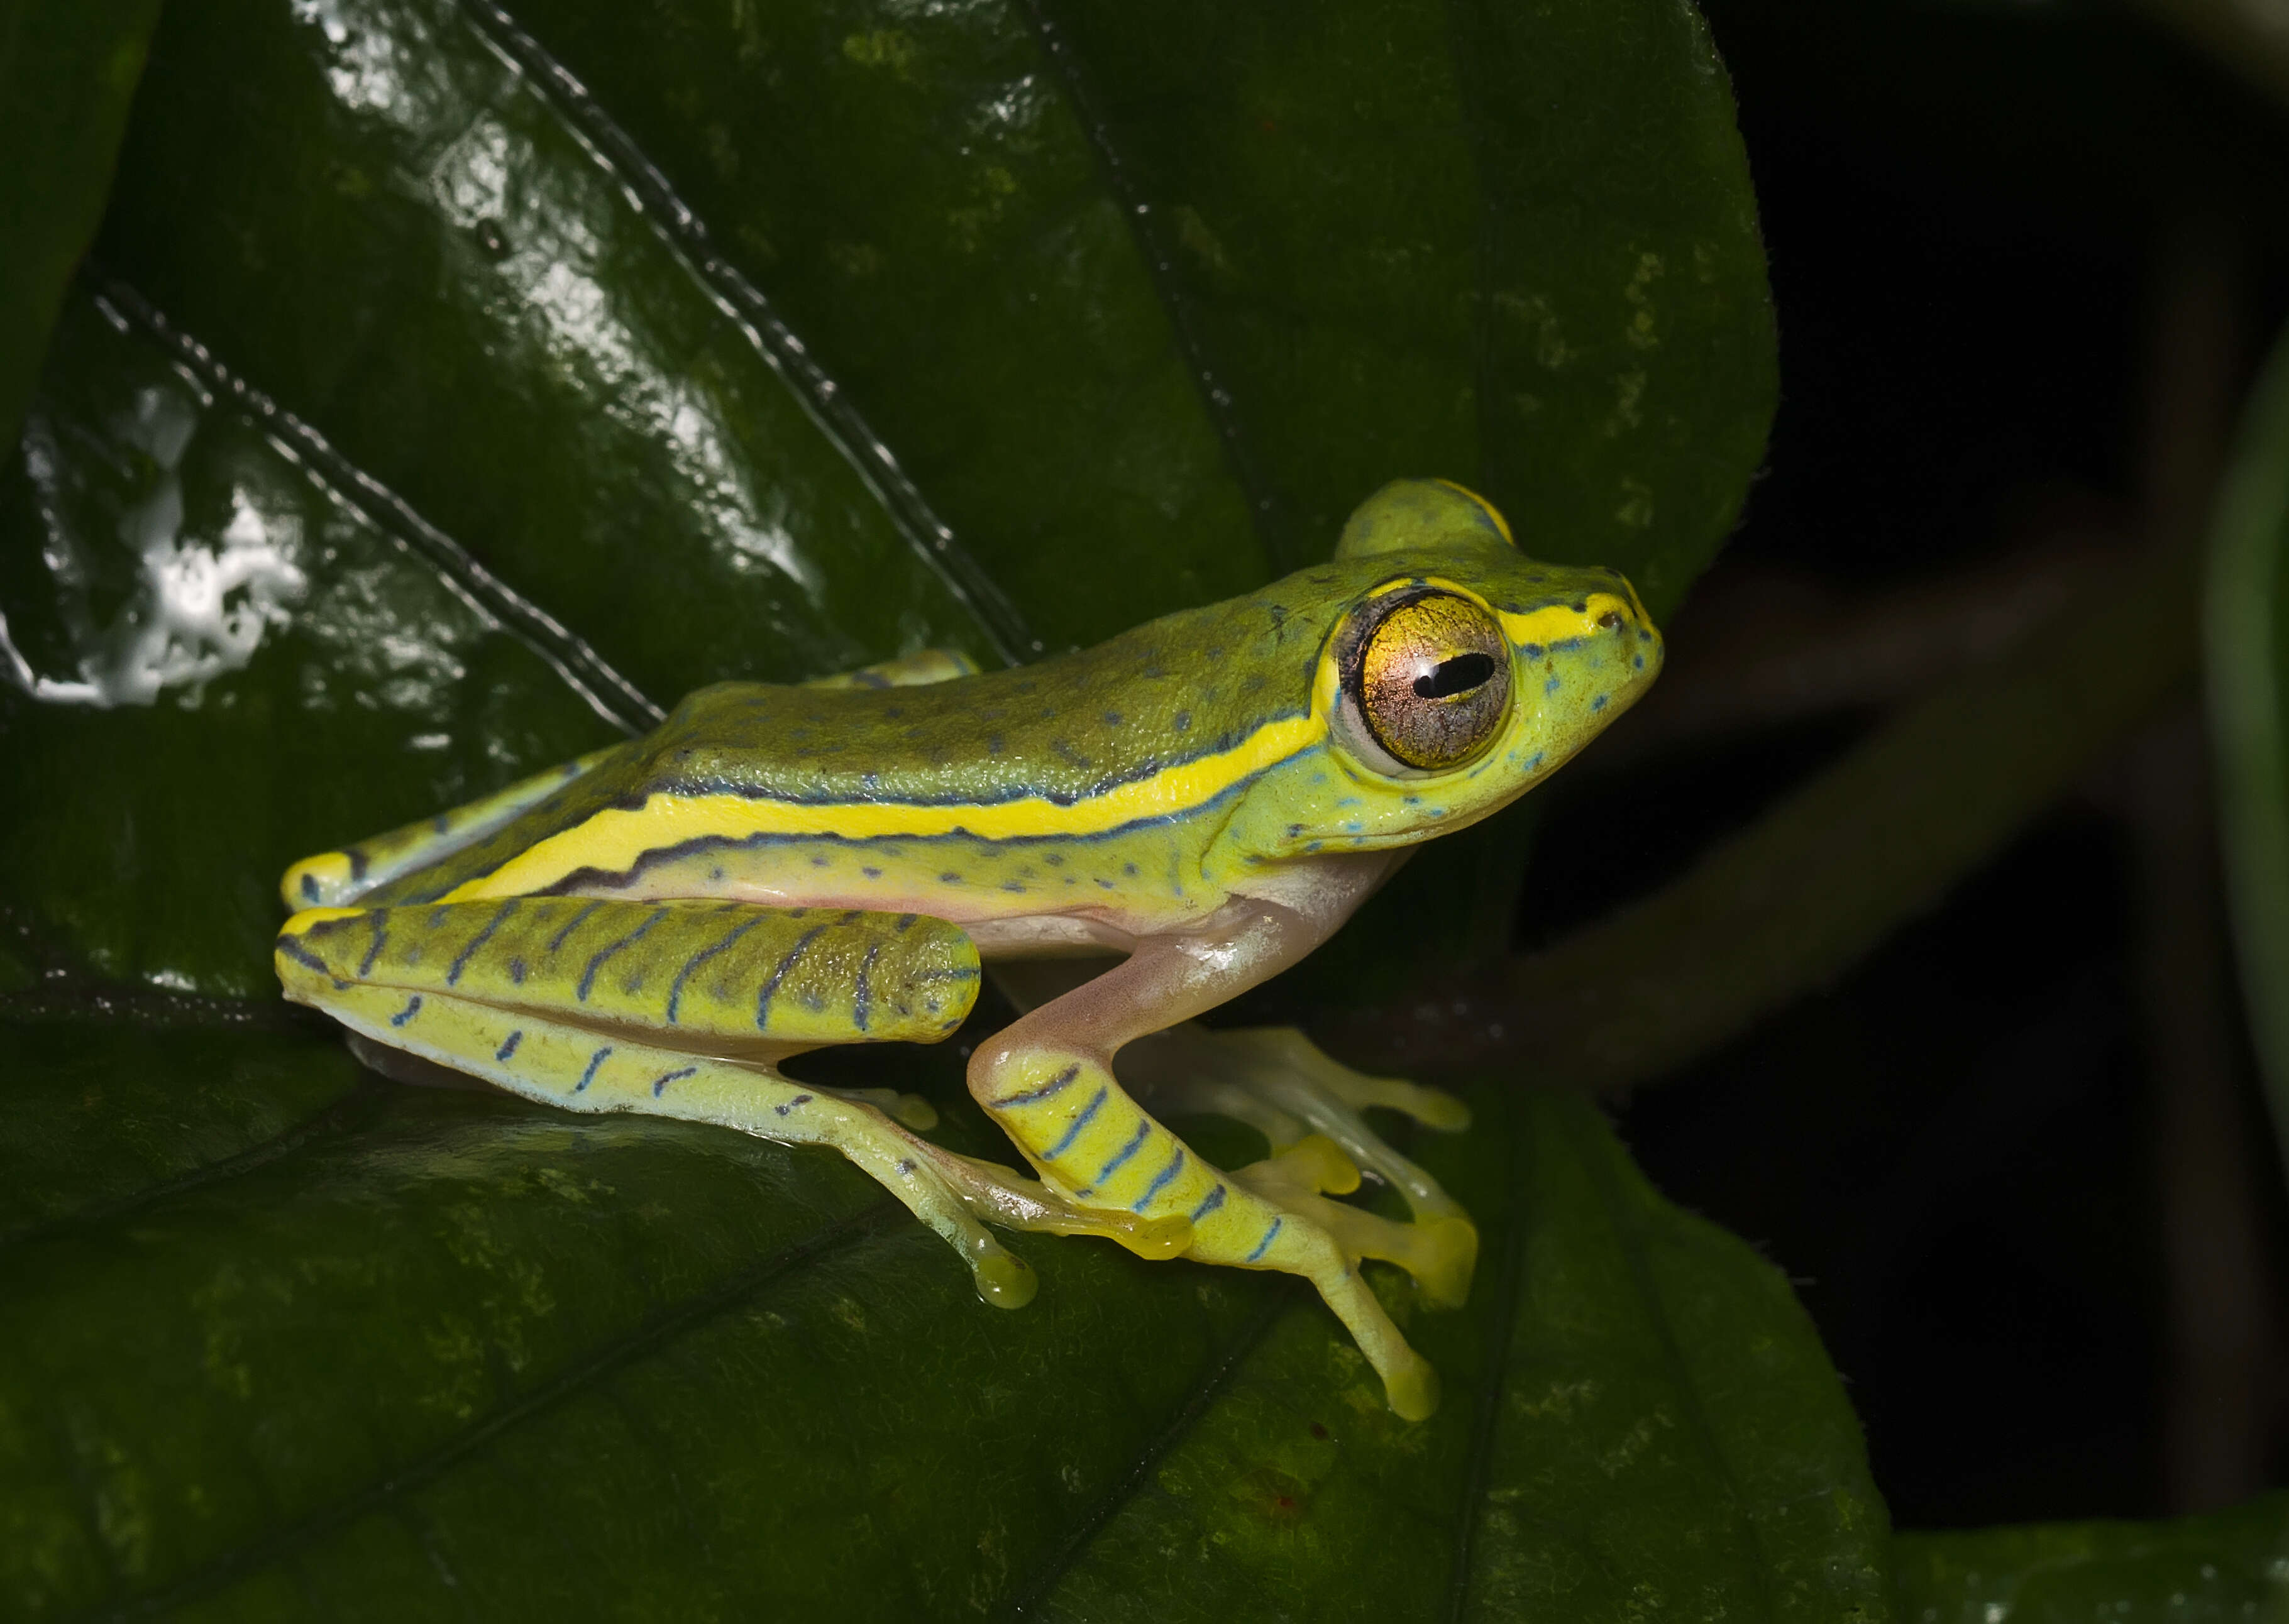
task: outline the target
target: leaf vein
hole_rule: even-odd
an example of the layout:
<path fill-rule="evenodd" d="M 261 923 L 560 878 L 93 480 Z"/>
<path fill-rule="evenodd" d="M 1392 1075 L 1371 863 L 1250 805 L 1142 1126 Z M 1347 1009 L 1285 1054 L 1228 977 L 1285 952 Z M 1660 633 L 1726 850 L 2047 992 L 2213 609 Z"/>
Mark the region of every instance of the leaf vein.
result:
<path fill-rule="evenodd" d="M 821 1228 L 709 1291 L 700 1293 L 594 1352 L 592 1356 L 367 1487 L 339 1499 L 282 1529 L 224 1553 L 167 1589 L 94 1615 L 116 1619 L 164 1615 L 214 1594 L 275 1562 L 294 1560 L 324 1537 L 431 1483 L 492 1440 L 610 1377 L 634 1361 L 732 1308 L 782 1275 L 877 1234 L 905 1211 L 895 1202 L 882 1199 Z"/>
<path fill-rule="evenodd" d="M 1115 140 L 1113 127 L 1074 50 L 1048 11 L 1048 0 L 1021 0 L 1042 50 L 1097 160 L 1116 207 L 1133 236 L 1156 295 L 1167 316 L 1181 360 L 1190 374 L 1248 509 L 1251 524 L 1266 552 L 1285 569 L 1317 561 L 1288 557 L 1284 504 L 1280 491 L 1253 452 L 1240 418 L 1235 395 L 1216 370 L 1192 303 L 1182 286 L 1172 243 L 1157 209 Z"/>
<path fill-rule="evenodd" d="M 46 1218 L 0 1234 L 0 1248 L 34 1244 L 59 1233 L 103 1224 L 140 1213 L 160 1202 L 251 1173 L 300 1149 L 316 1138 L 354 1126 L 391 1087 L 368 1072 L 347 1092 L 316 1113 L 244 1150 L 114 1200 Z"/>
<path fill-rule="evenodd" d="M 225 400 L 302 463 L 307 473 L 328 492 L 430 565 L 449 588 L 531 649 L 601 716 L 628 734 L 646 730 L 665 718 L 665 712 L 562 623 L 498 577 L 398 494 L 335 449 L 321 433 L 232 371 L 203 344 L 178 327 L 129 284 L 90 265 L 85 276 L 90 291 L 108 312 L 161 348 L 212 396 Z"/>
<path fill-rule="evenodd" d="M 493 0 L 460 0 L 460 10 L 486 43 L 540 92 L 602 163 L 622 183 L 636 206 L 785 383 L 816 426 L 862 479 L 920 561 L 969 611 L 1005 662 L 1013 665 L 1044 648 L 1001 588 L 968 553 L 833 378 L 820 366 L 760 290 L 716 250 L 706 224 L 635 141 L 606 113 L 580 81 Z"/>
<path fill-rule="evenodd" d="M 1674 1331 L 1647 1256 L 1642 1229 L 1616 1183 L 1609 1151 L 1601 1144 L 1584 1142 L 1583 1134 L 1569 1119 L 1564 1130 L 1589 1171 L 1647 1303 L 1648 1318 L 1680 1394 L 1687 1419 L 1722 1484 L 1735 1520 L 1754 1556 L 1750 1566 L 1758 1594 L 1760 1618 L 1777 1618 L 1770 1575 L 1771 1558 L 1727 1453 L 1719 1442 Z"/>
<path fill-rule="evenodd" d="M 1514 1202 L 1506 1221 L 1485 1367 L 1488 1376 L 1474 1405 L 1473 1434 L 1458 1508 L 1452 1574 L 1447 1614 L 1451 1624 L 1460 1624 L 1468 1604 L 1472 1557 L 1493 1461 L 1502 1400 L 1507 1391 L 1509 1364 L 1523 1285 L 1529 1203 Z M 1525 1141 L 1535 1129 L 1505 1096 L 1509 1132 L 1509 1188 L 1514 1191 L 1529 1189 Z"/>
<path fill-rule="evenodd" d="M 1231 1342 L 1223 1358 L 1211 1366 L 1160 1432 L 1148 1442 L 1127 1473 L 1079 1517 L 1065 1539 L 1025 1581 L 1012 1588 L 1002 1605 L 1003 1618 L 1025 1617 L 1068 1571 L 1092 1538 L 1149 1483 L 1155 1468 L 1185 1437 L 1230 1382 L 1242 1363 L 1293 1301 L 1293 1292 L 1279 1288 L 1288 1282 L 1285 1277 L 1266 1291 L 1264 1302 Z"/>

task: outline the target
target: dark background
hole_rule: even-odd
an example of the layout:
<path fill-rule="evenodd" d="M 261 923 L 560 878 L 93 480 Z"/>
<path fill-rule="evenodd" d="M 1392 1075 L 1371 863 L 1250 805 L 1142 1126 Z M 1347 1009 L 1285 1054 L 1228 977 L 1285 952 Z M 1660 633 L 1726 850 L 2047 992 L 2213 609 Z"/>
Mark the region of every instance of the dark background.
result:
<path fill-rule="evenodd" d="M 1902 1528 L 2165 1512 L 2227 1504 L 2282 1477 L 2279 1171 L 2238 1018 L 2220 906 L 2195 695 L 1946 901 L 1829 991 L 1625 1104 L 1623 1132 L 1662 1190 L 1757 1242 L 1797 1279 L 1865 1419 L 1877 1477 Z M 1673 678 L 1753 608 L 1787 605 L 1772 634 L 1815 636 L 1824 606 L 1882 607 L 1999 569 L 2132 542 L 2172 521 L 2154 470 L 2173 448 L 2214 458 L 2166 375 L 2203 332 L 2229 410 L 2284 315 L 2289 124 L 2265 96 L 2138 14 L 2101 5 L 1703 1 L 1734 78 L 1771 258 L 1784 392 L 1767 466 L 1732 547 L 1673 627 Z M 1535 947 L 1664 880 L 1859 736 L 1880 707 L 1800 709 L 1555 784 L 1528 885 L 1521 944 Z"/>

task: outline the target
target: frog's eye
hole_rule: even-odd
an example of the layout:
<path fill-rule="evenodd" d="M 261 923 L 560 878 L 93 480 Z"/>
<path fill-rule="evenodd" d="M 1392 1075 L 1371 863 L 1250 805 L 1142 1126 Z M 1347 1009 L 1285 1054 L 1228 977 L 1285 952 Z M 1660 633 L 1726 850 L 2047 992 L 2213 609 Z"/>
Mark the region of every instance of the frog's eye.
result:
<path fill-rule="evenodd" d="M 1448 592 L 1429 591 L 1395 600 L 1365 630 L 1344 679 L 1349 697 L 1376 744 L 1403 766 L 1432 772 L 1459 767 L 1478 753 L 1499 728 L 1510 704 L 1511 666 L 1508 646 L 1491 613 L 1476 602 Z"/>

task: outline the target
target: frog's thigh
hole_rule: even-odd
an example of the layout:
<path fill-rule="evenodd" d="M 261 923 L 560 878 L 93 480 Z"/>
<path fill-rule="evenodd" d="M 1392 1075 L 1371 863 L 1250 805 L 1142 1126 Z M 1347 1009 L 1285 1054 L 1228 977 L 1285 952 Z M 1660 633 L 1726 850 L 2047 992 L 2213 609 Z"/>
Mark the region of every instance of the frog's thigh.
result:
<path fill-rule="evenodd" d="M 514 784 L 489 796 L 337 850 L 306 858 L 291 866 L 281 881 L 281 893 L 289 910 L 336 906 L 350 901 L 378 886 L 475 843 L 602 763 L 624 746 L 613 745 L 582 756 Z"/>
<path fill-rule="evenodd" d="M 1369 1103 L 1396 1109 L 1432 1126 L 1454 1131 L 1468 1126 L 1469 1111 L 1451 1095 L 1404 1081 L 1368 1077 L 1328 1058 L 1293 1027 L 1216 1031 L 1188 1023 L 1137 1040 L 1121 1052 L 1120 1073 L 1161 1111 L 1213 1111 L 1264 1131 L 1275 1152 L 1289 1150 L 1311 1134 L 1321 1135 L 1402 1193 L 1415 1222 L 1400 1225 L 1353 1208 L 1320 1201 L 1311 1209 L 1349 1253 L 1398 1262 L 1417 1278 L 1432 1307 L 1456 1307 L 1465 1302 L 1477 1256 L 1478 1233 L 1464 1211 L 1428 1173 L 1385 1142 L 1359 1114 Z"/>
<path fill-rule="evenodd" d="M 1315 923 L 1267 904 L 1195 941 L 1156 939 L 1085 985 L 1025 1015 L 972 1060 L 970 1089 L 1040 1171 L 1049 1189 L 1079 1205 L 1153 1218 L 1183 1218 L 1192 1229 L 1185 1255 L 1208 1263 L 1283 1270 L 1309 1278 L 1383 1378 L 1392 1408 L 1411 1420 L 1430 1414 L 1438 1401 L 1435 1373 L 1408 1344 L 1359 1274 L 1355 1258 L 1314 1215 L 1282 1198 L 1289 1190 L 1276 1180 L 1264 1187 L 1224 1174 L 1201 1159 L 1131 1098 L 1114 1078 L 1110 1055 L 1130 1039 L 1213 1007 L 1307 951 L 1325 933 Z M 1337 1190 L 1356 1186 L 1358 1171 L 1337 1151 L 1320 1163 Z M 1311 1169 L 1290 1166 L 1290 1184 Z"/>

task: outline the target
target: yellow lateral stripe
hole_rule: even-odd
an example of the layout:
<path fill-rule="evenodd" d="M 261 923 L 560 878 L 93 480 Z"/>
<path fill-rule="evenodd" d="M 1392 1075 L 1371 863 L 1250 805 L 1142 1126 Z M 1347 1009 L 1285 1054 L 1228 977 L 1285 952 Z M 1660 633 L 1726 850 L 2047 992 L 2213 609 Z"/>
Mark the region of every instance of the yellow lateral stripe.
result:
<path fill-rule="evenodd" d="M 985 840 L 1100 834 L 1141 820 L 1178 814 L 1203 804 L 1239 782 L 1320 742 L 1326 736 L 1326 720 L 1317 713 L 1264 725 L 1240 745 L 1065 805 L 1037 796 L 990 804 L 918 805 L 892 802 L 794 803 L 722 793 L 688 797 L 654 793 L 641 809 L 607 808 L 573 828 L 538 843 L 490 875 L 466 882 L 440 900 L 450 902 L 534 893 L 582 869 L 614 874 L 632 870 L 645 854 L 706 837 L 738 840 L 756 835 L 917 839 L 962 832 Z"/>
<path fill-rule="evenodd" d="M 1615 594 L 1599 592 L 1589 594 L 1584 611 L 1577 612 L 1567 604 L 1551 605 L 1523 614 L 1503 612 L 1499 615 L 1505 634 L 1515 644 L 1547 645 L 1568 639 L 1593 635 L 1599 631 L 1598 617 L 1608 612 L 1630 613 L 1630 604 Z"/>

